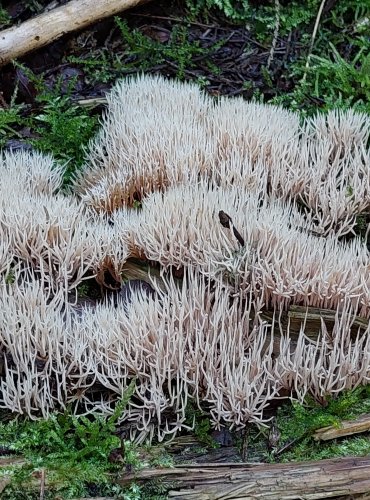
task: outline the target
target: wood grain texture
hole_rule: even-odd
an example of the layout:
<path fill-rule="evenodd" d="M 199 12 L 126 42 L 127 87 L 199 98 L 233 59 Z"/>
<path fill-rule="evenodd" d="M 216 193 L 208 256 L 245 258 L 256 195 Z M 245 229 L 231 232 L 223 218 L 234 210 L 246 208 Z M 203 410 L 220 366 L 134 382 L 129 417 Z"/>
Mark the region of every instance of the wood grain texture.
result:
<path fill-rule="evenodd" d="M 123 477 L 118 481 L 124 486 L 134 480 L 140 483 L 152 480 L 157 480 L 175 485 L 169 493 L 168 498 L 175 500 L 213 500 L 254 499 L 261 498 L 271 500 L 282 500 L 305 499 L 309 500 L 338 497 L 355 497 L 370 493 L 370 457 L 362 457 L 356 458 L 351 457 L 314 462 L 279 464 L 216 464 L 188 466 L 181 466 L 170 469 L 151 469 L 140 471 Z"/>
<path fill-rule="evenodd" d="M 342 421 L 339 427 L 331 426 L 326 427 L 316 430 L 313 436 L 315 440 L 322 441 L 326 441 L 342 437 L 356 434 L 370 431 L 370 414 L 366 414 L 361 416 L 354 420 Z"/>

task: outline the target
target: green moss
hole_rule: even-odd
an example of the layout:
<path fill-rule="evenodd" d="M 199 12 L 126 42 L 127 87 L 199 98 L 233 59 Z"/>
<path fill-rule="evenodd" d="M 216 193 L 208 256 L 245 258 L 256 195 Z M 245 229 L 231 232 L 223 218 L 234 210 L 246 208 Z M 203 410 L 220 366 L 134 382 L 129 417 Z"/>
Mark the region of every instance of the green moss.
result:
<path fill-rule="evenodd" d="M 186 409 L 186 424 L 193 427 L 193 432 L 198 441 L 202 444 L 209 448 L 216 448 L 220 445 L 215 441 L 211 435 L 212 428 L 211 423 L 209 417 L 205 412 L 201 410 L 192 403 L 189 403 Z"/>
<path fill-rule="evenodd" d="M 15 137 L 22 138 L 17 129 L 26 126 L 30 129 L 34 137 L 27 140 L 34 148 L 46 153 L 51 153 L 57 161 L 65 165 L 64 183 L 68 184 L 73 176 L 81 167 L 84 162 L 85 148 L 98 129 L 98 117 L 90 115 L 84 108 L 74 103 L 71 96 L 76 81 L 72 78 L 63 96 L 62 91 L 63 80 L 59 78 L 53 87 L 49 88 L 45 83 L 43 75 L 36 75 L 26 67 L 17 63 L 16 65 L 23 71 L 36 88 L 37 94 L 35 101 L 37 111 L 26 117 L 21 116 L 22 106 L 15 104 L 16 94 L 12 100 L 9 109 L 0 112 L 0 146 L 4 146 L 7 139 Z"/>
<path fill-rule="evenodd" d="M 285 462 L 296 461 L 302 461 L 317 460 L 340 457 L 351 456 L 359 456 L 368 455 L 370 452 L 370 434 L 367 433 L 366 435 L 356 436 L 334 440 L 330 442 L 317 442 L 308 437 L 304 439 L 291 450 L 286 452 L 282 457 L 281 461 Z"/>
<path fill-rule="evenodd" d="M 121 462 L 110 462 L 110 455 L 113 450 L 122 449 L 122 462 L 128 464 L 134 462 L 135 454 L 129 443 L 122 443 L 120 439 L 116 434 L 116 424 L 135 389 L 135 381 L 133 380 L 110 417 L 106 418 L 95 416 L 88 417 L 84 416 L 77 417 L 69 412 L 51 415 L 49 419 L 32 421 L 19 419 L 0 424 L 0 444 L 23 456 L 25 460 L 25 464 L 12 470 L 12 484 L 6 488 L 4 498 L 16 498 L 14 492 L 27 492 L 28 485 L 32 476 L 43 468 L 47 471 L 48 489 L 66 498 L 85 495 L 89 489 L 89 485 L 93 485 L 100 490 L 107 490 L 112 487 L 109 476 L 123 466 Z M 32 495 L 32 489 L 28 494 Z"/>
<path fill-rule="evenodd" d="M 327 443 L 315 441 L 312 436 L 315 430 L 328 426 L 340 426 L 341 420 L 350 420 L 364 413 L 370 412 L 370 386 L 363 386 L 351 391 L 344 392 L 335 398 L 331 398 L 325 407 L 319 405 L 308 397 L 303 405 L 295 401 L 281 407 L 278 411 L 277 418 L 277 425 L 281 435 L 280 442 L 281 446 L 288 443 L 295 443 L 280 456 L 283 461 L 304 460 L 316 460 L 324 458 L 344 456 L 354 454 L 359 455 L 368 453 L 370 449 L 369 435 L 334 440 Z M 271 455 L 269 459 L 275 459 Z"/>
<path fill-rule="evenodd" d="M 4 147 L 8 140 L 16 138 L 16 139 L 21 138 L 20 134 L 17 132 L 17 128 L 19 128 L 26 123 L 22 114 L 23 107 L 20 105 L 15 105 L 13 101 L 9 108 L 0 108 L 0 147 Z"/>
<path fill-rule="evenodd" d="M 67 184 L 75 172 L 80 169 L 84 161 L 85 152 L 84 147 L 95 133 L 97 129 L 98 121 L 96 117 L 89 116 L 84 109 L 76 105 L 72 104 L 69 97 L 49 97 L 44 101 L 44 106 L 41 113 L 33 117 L 34 129 L 39 137 L 31 141 L 34 146 L 39 150 L 46 153 L 52 153 L 56 159 L 66 164 L 64 180 Z"/>

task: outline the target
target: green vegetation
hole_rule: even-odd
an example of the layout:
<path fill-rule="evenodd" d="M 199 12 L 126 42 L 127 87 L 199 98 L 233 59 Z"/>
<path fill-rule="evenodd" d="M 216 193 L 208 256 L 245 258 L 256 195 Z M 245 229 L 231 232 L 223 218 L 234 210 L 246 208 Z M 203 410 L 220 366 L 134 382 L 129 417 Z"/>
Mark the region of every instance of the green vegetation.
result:
<path fill-rule="evenodd" d="M 21 113 L 23 106 L 15 103 L 13 99 L 8 108 L 0 110 L 0 147 L 4 147 L 8 139 L 19 138 L 20 134 L 16 130 L 16 128 L 21 126 L 25 123 Z"/>
<path fill-rule="evenodd" d="M 276 104 L 281 104 L 304 113 L 314 112 L 318 104 L 325 109 L 339 108 L 344 109 L 352 108 L 358 111 L 370 113 L 370 54 L 366 52 L 366 43 L 362 45 L 353 60 L 346 61 L 339 53 L 330 41 L 328 45 L 332 52 L 325 57 L 318 56 L 313 54 L 310 59 L 310 65 L 305 73 L 303 62 L 295 63 L 292 67 L 292 71 L 299 80 L 298 84 L 291 94 L 276 97 L 273 101 Z M 307 107 L 308 100 L 310 103 Z"/>
<path fill-rule="evenodd" d="M 44 98 L 39 98 L 43 105 L 42 112 L 33 117 L 34 130 L 38 135 L 37 139 L 32 139 L 31 142 L 37 149 L 47 153 L 52 153 L 57 160 L 67 164 L 64 177 L 65 183 L 68 183 L 73 173 L 82 166 L 84 159 L 84 147 L 96 131 L 98 122 L 97 118 L 88 114 L 85 109 L 73 104 L 69 96 L 53 96 L 46 94 Z"/>
<path fill-rule="evenodd" d="M 324 10 L 319 20 L 319 29 L 311 50 L 315 22 L 318 15 L 321 0 L 306 0 L 302 2 L 294 1 L 280 4 L 277 13 L 275 1 L 262 4 L 248 0 L 233 2 L 229 0 L 187 0 L 190 15 L 194 18 L 201 16 L 207 18 L 210 9 L 220 12 L 233 22 L 247 25 L 253 35 L 268 48 L 272 46 L 275 32 L 282 41 L 283 46 L 291 45 L 291 37 L 299 36 L 299 48 L 290 52 L 289 59 L 285 60 L 279 72 L 284 79 L 290 80 L 293 84 L 292 91 L 278 91 L 276 77 L 265 67 L 261 68 L 263 79 L 270 86 L 273 97 L 272 102 L 309 114 L 315 113 L 319 107 L 323 110 L 352 107 L 358 110 L 370 113 L 370 22 L 368 14 L 368 8 L 362 0 L 338 1 Z M 261 98 L 257 89 L 254 97 Z"/>
<path fill-rule="evenodd" d="M 28 125 L 37 136 L 29 142 L 37 149 L 46 153 L 52 153 L 56 159 L 67 165 L 64 179 L 68 184 L 73 173 L 82 166 L 84 159 L 84 147 L 95 133 L 98 126 L 98 118 L 87 113 L 85 109 L 73 103 L 71 96 L 75 83 L 75 79 L 71 79 L 64 94 L 62 94 L 63 81 L 60 77 L 51 89 L 46 86 L 43 75 L 36 76 L 30 71 L 23 68 L 31 82 L 35 85 L 37 92 L 35 100 L 40 110 L 28 118 Z"/>
<path fill-rule="evenodd" d="M 47 486 L 54 494 L 63 495 L 63 499 L 86 495 L 93 484 L 96 490 L 111 494 L 119 492 L 119 486 L 111 484 L 109 475 L 122 469 L 122 464 L 132 467 L 138 467 L 139 463 L 134 447 L 130 442 L 122 441 L 116 433 L 116 424 L 135 389 L 136 380 L 133 380 L 109 418 L 80 416 L 76 417 L 69 412 L 51 415 L 49 419 L 33 421 L 25 420 L 15 420 L 0 424 L 0 444 L 25 458 L 25 464 L 21 466 L 14 466 L 9 470 L 1 469 L 1 475 L 11 474 L 12 481 L 3 494 L 3 499 L 29 498 L 33 497 L 21 496 L 20 491 L 25 492 L 26 484 L 42 470 L 47 471 Z"/>
<path fill-rule="evenodd" d="M 20 418 L 0 423 L 0 448 L 8 450 L 25 460 L 23 464 L 5 465 L 0 468 L 0 481 L 5 478 L 11 478 L 11 482 L 2 493 L 1 498 L 5 500 L 35 500 L 40 498 L 40 477 L 44 473 L 45 485 L 45 500 L 73 498 L 87 496 L 111 496 L 118 499 L 129 500 L 165 500 L 169 485 L 159 480 L 150 482 L 142 487 L 134 483 L 125 489 L 114 481 L 115 476 L 123 471 L 132 472 L 147 466 L 172 467 L 173 461 L 163 445 L 151 446 L 144 445 L 140 448 L 131 442 L 120 437 L 117 422 L 134 392 L 136 381 L 133 380 L 116 406 L 112 415 L 107 418 L 94 415 L 76 417 L 69 410 L 64 413 L 55 413 L 46 420 L 29 421 Z"/>
<path fill-rule="evenodd" d="M 186 424 L 193 428 L 193 433 L 199 442 L 201 444 L 209 448 L 216 448 L 220 445 L 214 440 L 210 434 L 212 430 L 211 422 L 208 415 L 203 411 L 198 408 L 193 404 L 189 403 L 186 410 Z"/>
<path fill-rule="evenodd" d="M 91 83 L 102 82 L 111 82 L 123 75 L 133 72 L 147 71 L 164 63 L 172 65 L 176 71 L 176 77 L 182 80 L 185 78 L 186 72 L 194 67 L 194 57 L 206 57 L 220 47 L 222 43 L 215 44 L 207 49 L 201 47 L 199 41 L 190 41 L 186 27 L 182 25 L 175 25 L 173 29 L 165 43 L 144 34 L 137 29 L 130 29 L 127 22 L 115 16 L 115 22 L 121 34 L 123 46 L 123 51 L 114 53 L 109 49 L 100 49 L 86 58 L 71 56 L 68 59 L 70 63 L 81 64 Z M 210 66 L 210 70 L 218 70 Z"/>
<path fill-rule="evenodd" d="M 9 25 L 11 21 L 10 17 L 8 13 L 5 9 L 0 6 L 0 29 L 2 29 Z"/>
<path fill-rule="evenodd" d="M 34 112 L 26 116 L 24 112 L 26 106 L 16 103 L 17 92 L 15 92 L 8 108 L 0 110 L 0 147 L 4 147 L 7 141 L 14 139 L 22 139 L 22 135 L 17 131 L 26 126 L 31 132 L 31 137 L 25 141 L 37 149 L 46 153 L 52 153 L 56 160 L 66 166 L 64 178 L 65 184 L 69 183 L 73 174 L 81 167 L 84 161 L 84 148 L 95 133 L 98 127 L 98 117 L 90 114 L 82 107 L 74 103 L 71 97 L 75 82 L 72 78 L 64 94 L 62 92 L 62 78 L 58 79 L 53 87 L 49 88 L 46 84 L 43 75 L 36 75 L 24 66 L 17 64 L 37 90 Z"/>
<path fill-rule="evenodd" d="M 150 466 L 173 467 L 173 458 L 167 454 L 167 444 L 136 447 L 133 443 L 119 438 L 116 431 L 117 421 L 134 390 L 135 384 L 133 380 L 110 418 L 92 417 L 75 417 L 70 412 L 52 415 L 48 420 L 32 421 L 14 420 L 0 424 L 0 445 L 10 449 L 25 458 L 25 465 L 3 467 L 0 471 L 0 477 L 12 477 L 12 482 L 3 493 L 4 500 L 38 499 L 35 487 L 30 488 L 30 483 L 39 484 L 40 473 L 45 470 L 47 487 L 44 499 L 55 498 L 66 499 L 90 494 L 107 495 L 128 500 L 160 500 L 166 498 L 166 493 L 172 485 L 157 480 L 140 487 L 134 483 L 126 490 L 114 483 L 114 475 L 124 468 L 130 471 Z M 265 455 L 267 461 L 302 461 L 354 455 L 370 454 L 370 436 L 366 434 L 334 440 L 327 443 L 317 442 L 311 437 L 316 429 L 330 425 L 339 426 L 341 420 L 354 418 L 363 413 L 370 412 L 370 385 L 346 392 L 328 401 L 327 407 L 322 407 L 307 397 L 303 405 L 295 401 L 285 404 L 278 410 L 276 424 L 280 434 L 279 448 L 286 445 L 286 451 L 277 455 L 273 452 Z M 187 423 L 195 425 L 194 433 L 205 450 L 219 445 L 210 436 L 211 427 L 208 416 L 189 405 Z M 266 432 L 253 427 L 248 434 L 248 447 L 261 454 L 266 448 Z"/>
<path fill-rule="evenodd" d="M 361 455 L 370 453 L 370 438 L 367 434 L 334 440 L 326 443 L 315 441 L 312 437 L 315 430 L 328 426 L 339 426 L 341 421 L 355 418 L 361 414 L 370 412 L 370 386 L 362 386 L 352 391 L 344 392 L 336 398 L 330 399 L 326 407 L 320 406 L 308 397 L 302 406 L 296 400 L 280 408 L 277 415 L 277 426 L 280 432 L 280 446 L 291 443 L 286 452 L 282 453 L 279 459 L 283 461 L 316 460 L 326 458 L 353 455 Z M 270 455 L 270 459 L 274 460 L 274 455 Z"/>

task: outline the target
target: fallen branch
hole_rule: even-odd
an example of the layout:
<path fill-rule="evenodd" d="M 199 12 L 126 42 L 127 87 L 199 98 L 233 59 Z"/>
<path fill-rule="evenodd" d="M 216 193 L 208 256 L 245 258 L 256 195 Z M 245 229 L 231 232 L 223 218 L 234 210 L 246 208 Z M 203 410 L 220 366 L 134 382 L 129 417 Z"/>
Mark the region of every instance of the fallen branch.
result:
<path fill-rule="evenodd" d="M 103 97 L 95 97 L 97 98 L 93 98 L 79 99 L 73 102 L 82 107 L 84 107 L 90 109 L 94 108 L 98 106 L 103 106 L 107 104 L 107 98 Z"/>
<path fill-rule="evenodd" d="M 294 319 L 316 321 L 321 325 L 321 320 L 324 320 L 325 322 L 334 323 L 336 316 L 341 317 L 342 314 L 332 310 L 309 307 L 298 306 L 292 305 L 289 309 L 288 315 L 289 319 Z M 367 319 L 356 316 L 353 319 L 353 327 L 361 328 L 365 330 L 368 326 L 369 322 Z"/>
<path fill-rule="evenodd" d="M 133 482 L 143 484 L 158 480 L 165 489 L 167 483 L 169 489 L 168 498 L 179 500 L 224 500 L 254 498 L 264 498 L 268 500 L 320 499 L 344 496 L 346 498 L 370 498 L 370 488 L 370 456 L 365 457 L 350 457 L 318 461 L 314 462 L 274 464 L 252 463 L 215 463 L 177 466 L 173 468 L 157 468 L 145 469 L 128 474 L 124 473 L 120 476 L 111 476 L 112 482 L 127 487 Z M 25 461 L 20 457 L 8 458 L 0 459 L 0 468 L 12 465 L 22 465 Z M 33 474 L 26 486 L 37 490 L 41 483 Z M 10 476 L 3 478 L 0 482 L 0 493 L 12 481 Z M 45 493 L 47 490 L 48 482 L 45 474 Z M 100 500 L 111 500 L 104 497 Z"/>
<path fill-rule="evenodd" d="M 153 480 L 177 484 L 169 493 L 168 498 L 181 500 L 216 500 L 256 498 L 263 498 L 271 500 L 300 499 L 315 499 L 330 498 L 338 496 L 357 495 L 370 492 L 370 457 L 353 458 L 353 457 L 314 462 L 281 464 L 216 464 L 188 466 L 181 466 L 170 469 L 147 469 L 122 477 L 118 482 L 123 485 L 127 485 L 132 481 L 143 483 Z"/>
<path fill-rule="evenodd" d="M 289 335 L 294 342 L 298 337 L 303 325 L 305 335 L 312 340 L 316 341 L 321 330 L 322 326 L 322 319 L 330 332 L 334 325 L 337 317 L 340 318 L 341 314 L 332 310 L 301 306 L 291 305 L 288 311 L 284 312 L 278 317 L 278 322 L 275 317 L 276 333 L 281 329 L 285 333 L 289 326 Z M 360 328 L 363 332 L 368 326 L 368 320 L 354 315 L 351 327 L 351 337 L 355 338 Z M 261 319 L 272 322 L 275 314 L 271 311 L 263 311 L 261 314 Z"/>
<path fill-rule="evenodd" d="M 0 32 L 0 65 L 4 65 L 8 63 L 12 60 L 44 46 L 66 34 L 83 28 L 97 21 L 114 15 L 120 12 L 151 0 L 72 0 L 67 3 L 57 8 L 53 9 L 13 27 L 7 29 Z"/>
<path fill-rule="evenodd" d="M 362 416 L 355 420 L 349 421 L 345 421 L 341 422 L 340 427 L 330 426 L 326 427 L 316 430 L 313 436 L 315 440 L 325 441 L 334 439 L 355 434 L 366 432 L 370 430 L 370 414 L 362 415 Z"/>

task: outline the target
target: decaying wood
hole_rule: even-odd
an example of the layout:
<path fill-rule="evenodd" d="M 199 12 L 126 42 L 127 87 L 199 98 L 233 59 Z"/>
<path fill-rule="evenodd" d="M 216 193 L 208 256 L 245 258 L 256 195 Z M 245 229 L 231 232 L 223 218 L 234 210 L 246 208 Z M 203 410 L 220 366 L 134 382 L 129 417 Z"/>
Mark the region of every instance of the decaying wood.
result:
<path fill-rule="evenodd" d="M 168 498 L 179 500 L 221 500 L 262 498 L 270 500 L 277 500 L 343 498 L 370 499 L 370 457 L 348 457 L 313 462 L 281 464 L 243 463 L 218 463 L 187 465 L 183 465 L 172 468 L 159 468 L 145 469 L 129 474 L 123 474 L 119 477 L 111 476 L 112 481 L 123 486 L 128 486 L 133 482 L 144 484 L 150 481 L 160 481 L 163 488 L 169 486 Z M 0 457 L 0 469 L 12 465 L 22 465 L 25 461 L 19 457 Z M 40 480 L 32 476 L 27 486 L 36 489 L 40 487 Z M 10 477 L 4 477 L 0 482 L 0 493 L 10 482 Z M 109 500 L 104 496 L 101 500 Z"/>
<path fill-rule="evenodd" d="M 85 108 L 92 109 L 98 106 L 103 106 L 107 104 L 107 98 L 103 97 L 93 97 L 95 98 L 78 99 L 74 101 L 76 104 L 80 106 Z"/>
<path fill-rule="evenodd" d="M 290 306 L 288 316 L 290 320 L 294 319 L 305 320 L 306 318 L 310 321 L 316 321 L 321 323 L 321 319 L 325 322 L 334 323 L 337 312 L 328 309 L 312 308 L 308 308 L 301 306 Z M 357 316 L 353 318 L 353 327 L 365 329 L 368 327 L 369 323 L 367 319 Z"/>
<path fill-rule="evenodd" d="M 125 280 L 132 280 L 136 279 L 145 281 L 150 284 L 155 283 L 162 291 L 166 292 L 167 290 L 163 276 L 159 270 L 144 263 L 139 262 L 137 259 L 128 259 L 125 263 L 122 270 L 122 275 Z M 175 278 L 174 279 L 175 284 L 181 281 Z"/>
<path fill-rule="evenodd" d="M 337 312 L 332 310 L 301 306 L 291 305 L 288 310 L 283 312 L 278 316 L 271 311 L 263 311 L 260 316 L 261 319 L 276 323 L 276 332 L 283 331 L 287 331 L 289 324 L 289 333 L 292 340 L 297 339 L 303 324 L 305 335 L 309 338 L 316 341 L 322 326 L 321 322 L 324 321 L 329 331 L 330 331 L 336 320 Z M 158 269 L 149 265 L 145 260 L 141 261 L 135 258 L 131 258 L 124 264 L 123 275 L 126 279 L 140 279 L 150 283 L 153 278 L 157 279 L 163 289 L 165 289 L 162 275 Z M 355 337 L 359 329 L 364 330 L 368 327 L 369 321 L 356 315 L 352 322 L 352 332 Z M 178 279 L 174 281 L 180 282 Z"/>
<path fill-rule="evenodd" d="M 120 12 L 151 0 L 72 0 L 67 3 L 24 22 L 20 25 L 11 27 L 0 32 L 0 65 L 4 65 L 14 59 L 22 56 L 29 52 L 40 48 L 48 44 L 66 34 L 83 28 L 97 21 L 114 15 Z"/>
<path fill-rule="evenodd" d="M 291 305 L 287 311 L 284 311 L 278 316 L 271 311 L 263 311 L 260 315 L 260 320 L 265 320 L 274 325 L 273 354 L 278 355 L 280 351 L 281 331 L 284 335 L 289 329 L 289 336 L 291 340 L 291 349 L 294 351 L 298 337 L 302 328 L 306 336 L 313 341 L 316 341 L 322 328 L 322 322 L 323 320 L 329 332 L 333 329 L 338 313 L 332 310 L 301 306 Z M 150 265 L 144 260 L 134 258 L 130 258 L 124 265 L 122 272 L 122 276 L 127 280 L 139 279 L 151 283 L 155 282 L 159 288 L 163 291 L 167 290 L 162 273 L 156 268 Z M 352 320 L 351 335 L 355 338 L 359 329 L 364 330 L 368 327 L 368 320 L 355 315 Z M 174 281 L 180 286 L 181 280 L 174 278 Z M 266 338 L 266 348 L 270 343 L 270 339 Z"/>
<path fill-rule="evenodd" d="M 132 481 L 143 483 L 153 480 L 158 480 L 165 483 L 176 484 L 169 493 L 168 498 L 179 500 L 221 500 L 263 498 L 268 500 L 319 499 L 346 496 L 354 496 L 370 492 L 370 457 L 352 458 L 354 457 L 313 462 L 281 464 L 216 464 L 188 466 L 181 466 L 170 469 L 149 469 L 125 476 L 118 480 L 120 484 L 127 485 Z"/>
<path fill-rule="evenodd" d="M 365 432 L 370 431 L 370 414 L 365 414 L 354 420 L 341 422 L 340 427 L 330 426 L 326 427 L 316 430 L 313 436 L 315 440 L 327 441 L 328 440 Z"/>
<path fill-rule="evenodd" d="M 291 305 L 288 310 L 283 312 L 277 317 L 272 311 L 263 311 L 261 315 L 261 320 L 266 320 L 270 322 L 274 321 L 276 326 L 275 332 L 283 331 L 285 333 L 289 329 L 289 336 L 293 341 L 298 338 L 303 325 L 305 335 L 312 340 L 316 341 L 321 330 L 323 320 L 329 332 L 331 331 L 335 323 L 337 313 L 333 310 Z M 352 320 L 351 335 L 355 338 L 359 329 L 364 330 L 367 328 L 369 323 L 367 319 L 356 316 Z"/>

